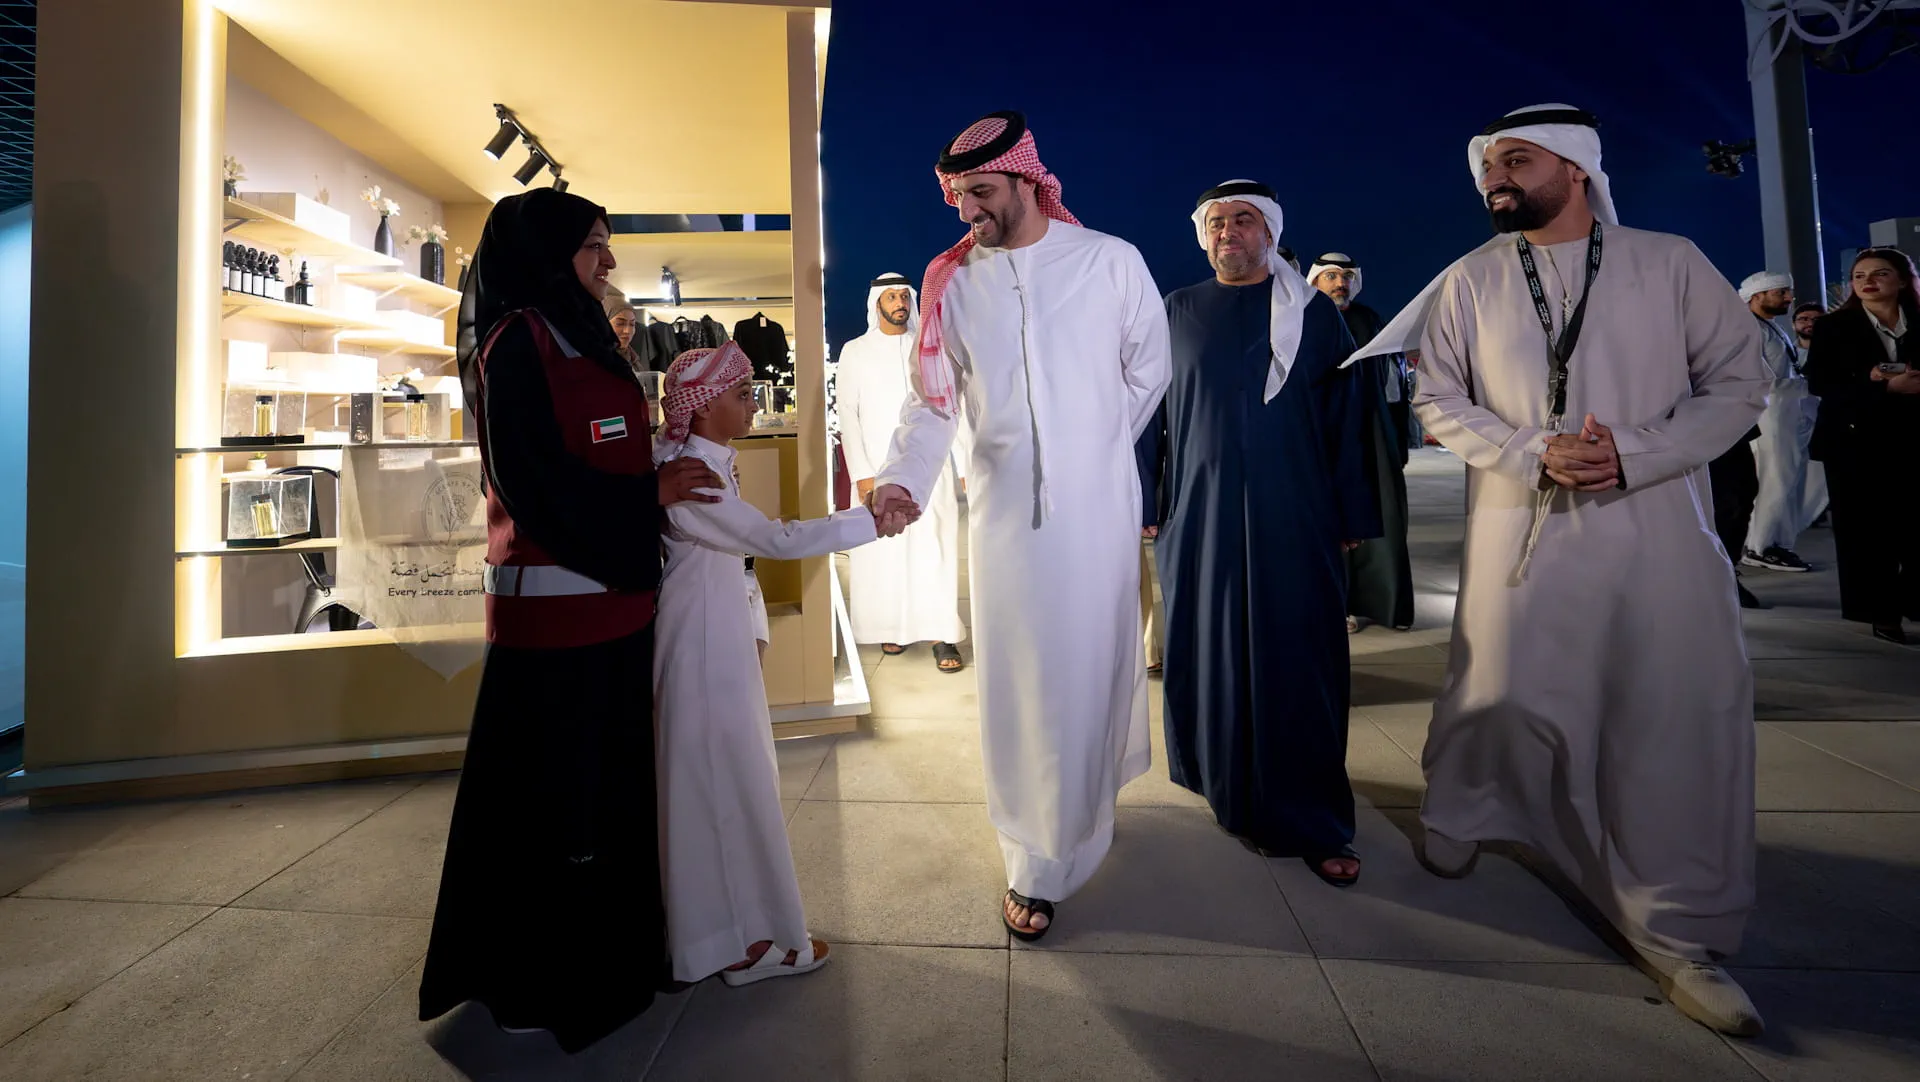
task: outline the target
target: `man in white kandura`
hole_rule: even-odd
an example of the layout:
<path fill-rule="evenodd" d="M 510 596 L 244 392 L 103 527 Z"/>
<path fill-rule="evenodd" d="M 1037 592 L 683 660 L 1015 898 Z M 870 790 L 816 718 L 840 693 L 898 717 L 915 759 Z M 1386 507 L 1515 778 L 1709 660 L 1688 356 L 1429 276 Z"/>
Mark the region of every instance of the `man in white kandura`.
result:
<path fill-rule="evenodd" d="M 940 672 L 959 672 L 964 664 L 956 645 L 966 637 L 958 602 L 958 509 L 954 477 L 964 477 L 965 462 L 955 453 L 953 470 L 942 469 L 936 478 L 923 517 L 901 535 L 855 549 L 850 554 L 849 616 L 856 643 L 878 643 L 888 656 L 903 653 L 907 645 L 929 641 Z M 871 282 L 867 305 L 868 331 L 842 347 L 837 376 L 837 410 L 847 471 L 863 501 L 869 498 L 911 388 L 918 323 L 911 282 L 898 275 L 885 275 Z"/>
<path fill-rule="evenodd" d="M 1053 905 L 1085 884 L 1111 847 L 1116 793 L 1149 766 L 1148 715 L 1139 600 L 1141 493 L 1132 449 L 1169 385 L 1168 322 L 1159 293 L 1138 250 L 1120 239 L 1082 228 L 1060 201 L 1060 182 L 1042 166 L 1021 114 L 1003 111 L 979 120 L 949 144 L 936 166 L 946 200 L 971 227 L 970 235 L 930 264 L 923 293 L 917 379 L 872 500 L 882 516 L 897 502 L 925 502 L 947 461 L 961 410 L 971 431 L 969 529 L 973 625 L 989 815 L 998 831 L 1010 887 L 1003 900 L 1003 921 L 1016 938 L 1035 940 L 1052 924 Z"/>
<path fill-rule="evenodd" d="M 1751 1037 L 1763 1030 L 1759 1013 L 1718 961 L 1738 950 L 1755 892 L 1753 688 L 1730 561 L 1715 539 L 1706 467 L 1754 426 L 1768 390 L 1758 327 L 1727 281 L 1687 239 L 1617 225 L 1593 116 L 1559 104 L 1510 113 L 1470 141 L 1469 162 L 1500 236 L 1453 264 L 1365 352 L 1422 348 L 1414 407 L 1423 426 L 1468 465 L 1468 521 L 1450 664 L 1424 747 L 1423 860 L 1437 875 L 1467 875 L 1482 840 L 1518 841 L 1543 855 L 1620 931 L 1682 1012 L 1724 1033 Z"/>
<path fill-rule="evenodd" d="M 1817 415 L 1817 400 L 1811 400 L 1801 368 L 1804 358 L 1793 334 L 1778 322 L 1794 308 L 1793 278 L 1790 274 L 1762 271 L 1749 276 L 1741 283 L 1740 292 L 1763 332 L 1763 359 L 1772 383 L 1767 407 L 1759 424 L 1760 436 L 1751 444 L 1757 472 L 1757 493 L 1742 554 L 1734 554 L 1745 566 L 1783 572 L 1807 572 L 1811 567 L 1794 552 L 1800 534 L 1811 525 L 1824 503 L 1824 485 L 1815 493 L 1809 483 L 1810 444 Z M 1821 497 L 1819 505 L 1812 502 L 1809 494 Z"/>

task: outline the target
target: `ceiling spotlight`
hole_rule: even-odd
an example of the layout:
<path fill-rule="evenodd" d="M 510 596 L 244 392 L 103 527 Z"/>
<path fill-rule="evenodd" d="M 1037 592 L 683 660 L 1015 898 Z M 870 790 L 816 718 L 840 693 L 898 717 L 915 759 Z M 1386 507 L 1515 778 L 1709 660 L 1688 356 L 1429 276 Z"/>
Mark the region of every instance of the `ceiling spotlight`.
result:
<path fill-rule="evenodd" d="M 671 306 L 679 306 L 681 302 L 680 284 L 675 274 L 667 266 L 662 266 L 659 287 L 659 295 L 661 299 Z"/>
<path fill-rule="evenodd" d="M 514 141 L 518 134 L 518 130 L 512 122 L 503 118 L 497 132 L 485 147 L 484 151 L 489 157 L 497 160 L 501 158 Z"/>
<path fill-rule="evenodd" d="M 529 157 L 527 161 L 514 175 L 514 179 L 523 186 L 528 185 L 537 174 L 547 165 L 547 160 L 537 149 Z"/>
<path fill-rule="evenodd" d="M 562 178 L 559 166 L 552 166 L 551 171 L 553 178 L 552 188 L 557 192 L 564 193 L 568 190 L 568 182 Z"/>
<path fill-rule="evenodd" d="M 1743 172 L 1742 156 L 1755 152 L 1756 144 L 1752 139 L 1736 144 L 1730 144 L 1712 140 L 1703 146 L 1703 152 L 1708 160 L 1707 171 L 1714 175 L 1727 178 L 1738 178 Z"/>

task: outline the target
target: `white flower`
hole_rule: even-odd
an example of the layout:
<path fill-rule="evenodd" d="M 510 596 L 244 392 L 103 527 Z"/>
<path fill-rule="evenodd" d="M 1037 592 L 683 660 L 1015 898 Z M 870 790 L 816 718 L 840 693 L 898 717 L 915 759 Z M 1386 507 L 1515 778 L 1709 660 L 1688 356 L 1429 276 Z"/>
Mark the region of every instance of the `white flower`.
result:
<path fill-rule="evenodd" d="M 398 216 L 401 207 L 394 200 L 387 198 L 380 201 L 380 210 L 382 215 L 386 217 Z"/>
<path fill-rule="evenodd" d="M 433 224 L 426 231 L 436 243 L 444 245 L 449 238 L 449 233 L 445 228 L 438 224 Z"/>
<path fill-rule="evenodd" d="M 361 194 L 361 198 L 377 209 L 379 208 L 381 199 L 381 189 L 377 184 L 365 190 Z"/>

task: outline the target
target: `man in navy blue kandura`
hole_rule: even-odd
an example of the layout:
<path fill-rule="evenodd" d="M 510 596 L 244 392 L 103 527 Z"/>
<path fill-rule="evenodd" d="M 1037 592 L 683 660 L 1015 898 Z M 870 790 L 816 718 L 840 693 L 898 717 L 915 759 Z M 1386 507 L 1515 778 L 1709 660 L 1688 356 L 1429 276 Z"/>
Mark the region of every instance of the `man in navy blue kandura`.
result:
<path fill-rule="evenodd" d="M 1337 308 L 1276 253 L 1282 215 L 1270 188 L 1235 180 L 1203 194 L 1192 218 L 1216 276 L 1166 298 L 1172 340 L 1173 380 L 1164 403 L 1164 468 L 1142 460 L 1143 477 L 1164 482 L 1164 517 L 1156 545 L 1165 605 L 1165 723 L 1171 780 L 1207 797 L 1220 825 L 1266 856 L 1301 857 L 1318 876 L 1338 887 L 1357 882 L 1361 864 L 1353 849 L 1354 802 L 1345 767 L 1350 682 L 1343 551 L 1382 533 L 1377 501 L 1366 470 L 1367 402 L 1352 374 L 1339 367 L 1355 347 Z"/>

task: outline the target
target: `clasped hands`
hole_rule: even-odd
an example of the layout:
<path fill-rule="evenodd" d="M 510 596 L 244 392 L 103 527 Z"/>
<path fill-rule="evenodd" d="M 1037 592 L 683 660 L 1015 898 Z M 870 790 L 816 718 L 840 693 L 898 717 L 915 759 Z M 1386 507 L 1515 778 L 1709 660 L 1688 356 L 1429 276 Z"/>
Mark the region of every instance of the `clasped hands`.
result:
<path fill-rule="evenodd" d="M 895 537 L 921 517 L 921 509 L 902 486 L 889 484 L 872 488 L 862 485 L 865 505 L 875 520 L 876 533 L 882 537 Z"/>
<path fill-rule="evenodd" d="M 1579 492 L 1601 492 L 1619 487 L 1621 477 L 1621 463 L 1610 428 L 1600 424 L 1590 412 L 1585 418 L 1579 434 L 1561 434 L 1552 436 L 1541 459 L 1545 476 L 1560 487 Z"/>

